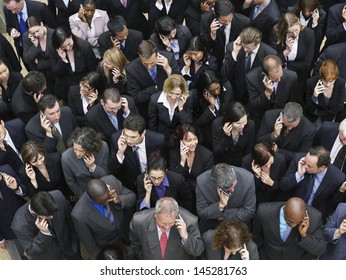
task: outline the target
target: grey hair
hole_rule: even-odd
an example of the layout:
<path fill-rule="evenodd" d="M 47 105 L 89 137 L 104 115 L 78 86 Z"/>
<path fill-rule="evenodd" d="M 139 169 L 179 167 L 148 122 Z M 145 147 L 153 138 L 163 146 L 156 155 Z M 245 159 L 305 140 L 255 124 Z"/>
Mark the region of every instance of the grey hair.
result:
<path fill-rule="evenodd" d="M 165 215 L 170 216 L 175 212 L 176 214 L 179 213 L 179 206 L 177 202 L 174 198 L 170 197 L 162 197 L 164 198 L 160 198 L 156 203 L 155 210 L 155 214 L 161 214 Z"/>
<path fill-rule="evenodd" d="M 233 182 L 237 180 L 235 172 L 233 167 L 225 163 L 221 163 L 216 165 L 212 168 L 210 178 L 215 182 L 216 186 L 221 188 L 224 189 L 229 189 L 231 186 Z"/>
<path fill-rule="evenodd" d="M 346 118 L 342 121 L 341 122 L 339 126 L 339 132 L 343 134 L 343 136 L 346 136 Z"/>
<path fill-rule="evenodd" d="M 289 123 L 292 122 L 293 122 L 301 118 L 303 114 L 303 110 L 300 104 L 293 102 L 288 102 L 284 107 L 283 111 L 283 115 L 287 118 L 286 119 Z"/>

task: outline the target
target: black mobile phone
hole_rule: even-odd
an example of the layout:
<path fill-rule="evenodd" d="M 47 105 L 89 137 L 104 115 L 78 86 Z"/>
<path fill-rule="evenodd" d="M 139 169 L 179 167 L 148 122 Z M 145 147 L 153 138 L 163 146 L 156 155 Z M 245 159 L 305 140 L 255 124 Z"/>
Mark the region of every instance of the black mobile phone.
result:
<path fill-rule="evenodd" d="M 230 193 L 227 191 L 221 188 L 219 188 L 222 193 L 228 196 L 230 196 Z"/>

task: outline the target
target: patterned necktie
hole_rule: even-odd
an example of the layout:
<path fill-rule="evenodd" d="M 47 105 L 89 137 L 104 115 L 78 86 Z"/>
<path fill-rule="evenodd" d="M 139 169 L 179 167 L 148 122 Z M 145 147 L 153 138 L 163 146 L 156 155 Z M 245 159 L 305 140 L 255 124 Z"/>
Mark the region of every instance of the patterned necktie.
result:
<path fill-rule="evenodd" d="M 113 213 L 112 213 L 109 205 L 107 204 L 108 205 L 104 205 L 104 210 L 107 218 L 112 225 L 114 225 L 114 218 Z"/>
<path fill-rule="evenodd" d="M 120 0 L 121 4 L 125 7 L 127 6 L 127 0 Z"/>
<path fill-rule="evenodd" d="M 343 170 L 345 160 L 346 156 L 346 145 L 344 145 L 339 151 L 336 156 L 335 161 L 334 159 L 333 165 L 340 169 L 341 170 Z"/>
<path fill-rule="evenodd" d="M 257 17 L 260 12 L 260 8 L 259 5 L 255 5 L 257 6 L 255 7 L 252 19 L 253 20 Z"/>
<path fill-rule="evenodd" d="M 251 61 L 252 51 L 250 51 L 247 55 L 245 61 L 245 73 L 247 73 L 251 68 Z"/>
<path fill-rule="evenodd" d="M 62 135 L 56 126 L 52 123 L 51 125 L 52 129 L 52 135 L 57 138 L 58 138 L 58 141 L 56 146 L 57 152 L 61 155 L 66 149 L 63 139 Z"/>
<path fill-rule="evenodd" d="M 162 259 L 164 259 L 166 249 L 168 241 L 168 240 L 166 232 L 162 232 L 160 239 L 160 247 L 161 249 Z"/>

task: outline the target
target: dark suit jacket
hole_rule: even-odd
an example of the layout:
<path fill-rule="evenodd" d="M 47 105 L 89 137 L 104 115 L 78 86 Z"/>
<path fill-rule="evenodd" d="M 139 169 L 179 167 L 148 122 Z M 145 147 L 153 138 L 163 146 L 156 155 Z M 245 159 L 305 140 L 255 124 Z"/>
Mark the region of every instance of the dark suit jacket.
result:
<path fill-rule="evenodd" d="M 48 7 L 54 16 L 56 24 L 56 26 L 64 26 L 70 29 L 69 21 L 69 17 L 74 14 L 78 12 L 80 5 L 81 0 L 72 0 L 68 1 L 68 6 L 66 7 L 63 0 L 48 0 Z"/>
<path fill-rule="evenodd" d="M 43 24 L 51 28 L 55 28 L 55 20 L 52 14 L 49 10 L 47 5 L 41 2 L 35 1 L 30 1 L 26 0 L 27 11 L 28 13 L 28 17 L 35 16 L 38 20 L 43 22 Z M 6 29 L 8 34 L 10 35 L 13 28 L 20 32 L 18 17 L 18 15 L 13 13 L 7 9 L 4 4 L 3 8 L 6 20 Z M 20 50 L 20 37 L 14 39 L 14 43 L 18 54 L 23 54 Z M 20 35 L 23 36 L 23 34 Z"/>
<path fill-rule="evenodd" d="M 111 151 L 109 163 L 109 169 L 111 173 L 115 176 L 127 187 L 135 192 L 138 192 L 135 186 L 136 178 L 141 172 L 137 166 L 136 160 L 133 151 L 132 147 L 127 147 L 124 154 L 125 158 L 122 164 L 119 162 L 116 156 L 118 149 L 117 142 L 122 133 L 122 130 L 119 130 L 112 135 L 111 146 Z M 165 145 L 164 135 L 150 130 L 146 130 L 145 139 L 146 155 L 148 159 L 151 153 L 159 151 L 164 155 L 164 151 L 163 149 Z"/>
<path fill-rule="evenodd" d="M 327 103 L 325 98 L 323 94 L 320 94 L 317 99 L 319 104 L 316 104 L 312 99 L 315 86 L 320 78 L 319 76 L 315 76 L 307 80 L 306 97 L 306 103 L 304 107 L 304 115 L 312 122 L 317 121 L 317 118 L 321 117 L 322 121 L 334 121 L 338 112 L 342 110 L 344 106 L 344 101 L 346 96 L 345 81 L 343 78 L 338 77 L 335 82 L 331 97 Z"/>
<path fill-rule="evenodd" d="M 200 21 L 201 27 L 200 31 L 201 37 L 205 42 L 212 50 L 212 54 L 217 57 L 218 65 L 221 67 L 224 58 L 225 50 L 225 36 L 223 32 L 221 27 L 217 30 L 215 42 L 210 35 L 210 25 L 212 21 L 216 18 L 215 14 L 212 12 L 208 12 L 210 13 L 205 13 L 201 15 L 201 19 Z M 242 30 L 250 25 L 250 19 L 244 15 L 233 13 L 233 17 L 229 39 L 229 42 L 236 40 Z"/>
<path fill-rule="evenodd" d="M 291 230 L 286 242 L 282 241 L 280 234 L 280 221 L 279 217 L 281 208 L 286 202 L 273 202 L 271 203 L 262 203 L 257 210 L 254 221 L 253 238 L 258 247 L 260 259 L 279 260 L 287 260 L 314 259 L 323 254 L 326 249 L 325 240 L 323 236 L 321 213 L 314 208 L 309 206 L 307 208 L 310 224 L 305 238 L 301 238 L 297 226 Z"/>
<path fill-rule="evenodd" d="M 0 59 L 4 61 L 7 66 L 8 66 L 10 70 L 14 71 L 19 72 L 23 69 L 22 68 L 19 61 L 17 56 L 12 46 L 8 40 L 1 34 L 0 35 Z"/>
<path fill-rule="evenodd" d="M 112 176 L 106 176 L 101 178 L 101 180 L 110 185 L 111 188 L 115 189 L 121 201 L 121 204 L 115 204 L 112 202 L 108 204 L 114 217 L 115 222 L 114 225 L 110 223 L 108 219 L 103 216 L 90 202 L 87 193 L 85 192 L 78 201 L 73 209 L 71 216 L 77 232 L 80 239 L 89 254 L 89 259 L 95 259 L 97 255 L 101 250 L 102 246 L 107 244 L 121 242 L 124 230 L 124 219 L 123 208 L 126 208 L 134 206 L 136 198 L 134 193 L 122 185 L 121 182 Z"/>
<path fill-rule="evenodd" d="M 49 193 L 53 196 L 54 201 L 58 206 L 58 211 L 54 214 L 52 220 L 53 228 L 48 228 L 55 233 L 52 235 L 46 235 L 40 232 L 40 230 L 35 226 L 36 217 L 30 213 L 28 207 L 30 203 L 29 201 L 17 211 L 12 222 L 12 229 L 20 243 L 30 258 L 38 260 L 59 260 L 64 259 L 64 255 L 72 256 L 77 254 L 79 248 L 72 224 L 71 217 L 71 207 L 60 191 L 53 191 Z"/>
<path fill-rule="evenodd" d="M 333 6 L 329 8 L 327 20 L 326 34 L 327 40 L 326 42 L 326 46 L 334 45 L 335 44 L 346 42 L 346 36 L 343 24 L 344 20 L 342 16 L 342 11 L 345 4 L 344 3 L 340 3 Z"/>
<path fill-rule="evenodd" d="M 315 129 L 313 124 L 306 118 L 303 115 L 299 124 L 289 132 L 287 136 L 284 136 L 284 127 L 281 131 L 281 134 L 275 142 L 279 149 L 279 153 L 281 153 L 285 156 L 287 165 L 289 164 L 293 157 L 296 152 L 307 152 L 312 145 L 315 133 Z M 281 109 L 273 109 L 265 112 L 261 125 L 257 134 L 256 141 L 258 143 L 262 142 L 266 142 L 271 145 L 272 145 L 274 141 L 271 137 L 271 135 L 274 130 L 274 125 L 276 120 L 279 116 Z"/>
<path fill-rule="evenodd" d="M 45 148 L 47 153 L 56 152 L 56 147 L 58 140 L 57 136 L 52 138 L 46 136 L 45 130 L 41 126 L 40 121 L 40 117 L 39 113 L 32 117 L 25 127 L 25 131 L 26 135 L 29 140 L 35 140 L 43 144 Z M 66 148 L 68 147 L 67 142 L 73 131 L 77 126 L 75 119 L 69 107 L 63 106 L 65 107 L 61 107 L 61 112 L 60 119 L 59 123 L 61 128 L 63 140 Z"/>
<path fill-rule="evenodd" d="M 17 239 L 11 228 L 11 223 L 16 212 L 21 206 L 25 204 L 25 200 L 21 196 L 16 194 L 13 190 L 8 187 L 3 179 L 0 182 L 0 193 L 2 194 L 2 198 L 0 200 L 0 241 L 4 239 L 7 240 Z M 23 194 L 27 193 L 26 192 L 26 187 L 21 181 L 12 168 L 8 165 L 0 165 L 0 172 L 7 174 L 15 178 L 17 182 L 17 185 L 21 187 Z"/>
<path fill-rule="evenodd" d="M 213 123 L 212 131 L 213 143 L 213 149 L 214 159 L 215 163 L 227 163 L 231 165 L 240 166 L 242 158 L 243 157 L 251 152 L 254 146 L 255 140 L 255 126 L 253 121 L 249 119 L 247 124 L 243 131 L 243 135 L 239 135 L 238 142 L 234 145 L 233 141 L 232 136 L 227 136 L 223 131 L 223 124 L 222 126 L 223 117 L 218 117 Z"/>
<path fill-rule="evenodd" d="M 162 258 L 160 246 L 160 242 L 158 238 L 158 234 L 156 220 L 154 214 L 154 208 L 135 213 L 130 225 L 130 234 L 131 246 L 133 249 L 137 259 L 150 260 L 161 260 Z M 188 234 L 187 240 L 182 244 L 180 235 L 175 225 L 172 226 L 170 230 L 168 241 L 165 253 L 164 259 L 169 260 L 179 260 L 192 259 L 192 256 L 200 256 L 204 250 L 204 244 L 199 231 L 198 226 L 197 217 L 181 207 L 179 209 L 179 213 L 185 222 Z"/>
<path fill-rule="evenodd" d="M 125 42 L 125 49 L 124 47 L 123 53 L 129 62 L 130 61 L 131 61 L 138 57 L 138 47 L 142 40 L 143 40 L 143 36 L 141 32 L 136 30 L 130 29 L 128 29 L 128 34 L 127 38 Z M 99 36 L 98 40 L 100 52 L 102 57 L 104 53 L 104 52 L 109 49 L 113 47 L 113 45 L 111 39 L 111 35 L 109 31 L 106 31 Z"/>
<path fill-rule="evenodd" d="M 92 127 L 97 131 L 103 133 L 105 140 L 108 144 L 110 146 L 111 139 L 112 135 L 116 132 L 116 130 L 105 111 L 101 103 L 100 103 L 93 106 L 86 114 L 86 118 L 91 127 Z M 132 97 L 126 96 L 121 96 L 127 99 L 130 111 L 130 115 L 135 115 L 139 113 L 135 105 Z M 116 118 L 117 116 L 119 130 L 123 128 L 124 117 L 123 116 L 124 112 L 121 108 L 117 114 Z"/>
<path fill-rule="evenodd" d="M 188 183 L 182 175 L 172 171 L 167 171 L 166 173 L 167 179 L 169 183 L 169 187 L 166 187 L 165 197 L 173 197 L 178 203 L 180 205 L 190 211 L 193 207 L 192 202 L 192 196 L 191 189 L 188 184 Z M 137 186 L 138 196 L 137 205 L 137 209 L 140 210 L 140 205 L 146 195 L 146 191 L 144 187 L 144 183 L 143 180 L 146 173 L 143 173 L 137 176 Z M 150 199 L 150 208 L 154 208 L 157 202 L 160 198 L 158 194 L 155 186 L 153 184 Z M 146 207 L 142 209 L 147 209 Z"/>
<path fill-rule="evenodd" d="M 221 71 L 223 78 L 230 81 L 236 93 L 235 98 L 236 101 L 240 101 L 246 105 L 249 98 L 249 95 L 246 89 L 245 72 L 245 66 L 246 54 L 242 47 L 238 54 L 237 61 L 234 60 L 232 55 L 233 47 L 233 41 L 228 44 L 226 49 L 225 60 L 222 67 Z M 258 51 L 254 59 L 250 69 L 254 69 L 258 67 L 262 66 L 263 59 L 268 55 L 275 55 L 278 53 L 273 48 L 268 45 L 264 43 L 260 43 Z"/>
<path fill-rule="evenodd" d="M 340 170 L 333 165 L 329 163 L 327 171 L 314 197 L 312 202 L 312 206 L 321 212 L 323 220 L 324 220 L 335 210 L 336 206 L 332 201 L 332 197 L 339 192 L 340 187 L 345 180 L 345 174 Z M 295 175 L 298 169 L 298 163 L 301 158 L 307 155 L 302 153 L 297 153 L 294 157 L 286 173 L 282 178 L 280 182 L 280 189 L 284 192 L 288 193 L 289 197 L 296 196 L 302 198 L 307 203 L 309 198 L 307 195 L 312 175 L 313 174 L 304 173 L 304 179 L 297 183 Z"/>

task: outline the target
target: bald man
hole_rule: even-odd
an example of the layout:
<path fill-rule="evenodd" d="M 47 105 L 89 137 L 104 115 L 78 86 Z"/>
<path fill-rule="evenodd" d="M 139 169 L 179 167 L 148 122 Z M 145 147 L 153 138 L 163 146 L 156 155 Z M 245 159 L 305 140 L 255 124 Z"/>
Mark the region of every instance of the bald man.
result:
<path fill-rule="evenodd" d="M 261 203 L 255 216 L 253 232 L 253 238 L 258 247 L 260 259 L 282 260 L 315 259 L 326 251 L 326 242 L 323 235 L 321 213 L 312 207 L 306 205 L 304 201 L 298 197 L 294 197 L 285 202 Z"/>

